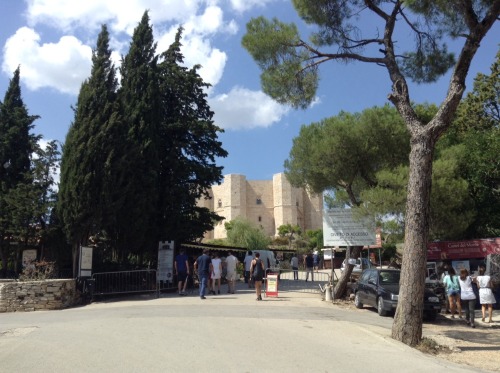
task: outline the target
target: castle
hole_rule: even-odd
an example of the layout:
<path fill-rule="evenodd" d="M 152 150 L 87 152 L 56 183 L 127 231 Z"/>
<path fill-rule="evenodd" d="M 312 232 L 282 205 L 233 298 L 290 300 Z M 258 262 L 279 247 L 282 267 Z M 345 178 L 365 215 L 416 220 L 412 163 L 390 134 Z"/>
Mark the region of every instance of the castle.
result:
<path fill-rule="evenodd" d="M 273 175 L 273 180 L 254 181 L 246 180 L 245 175 L 233 174 L 225 175 L 222 185 L 214 185 L 209 192 L 211 199 L 203 199 L 198 201 L 199 206 L 205 207 L 226 219 L 216 225 L 213 231 L 205 233 L 204 240 L 223 238 L 227 237 L 224 223 L 239 217 L 243 217 L 259 226 L 270 236 L 276 236 L 278 227 L 285 224 L 298 225 L 303 231 L 313 229 L 322 229 L 323 194 L 314 195 L 302 188 L 293 188 L 283 172 Z"/>

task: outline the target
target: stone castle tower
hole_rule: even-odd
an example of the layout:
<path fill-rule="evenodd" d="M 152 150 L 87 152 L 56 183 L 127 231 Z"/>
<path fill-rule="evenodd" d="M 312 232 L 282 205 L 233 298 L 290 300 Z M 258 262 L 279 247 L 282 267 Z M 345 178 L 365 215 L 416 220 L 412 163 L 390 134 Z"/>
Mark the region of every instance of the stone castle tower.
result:
<path fill-rule="evenodd" d="M 204 239 L 225 238 L 227 234 L 223 224 L 240 216 L 262 227 L 269 236 L 277 236 L 277 227 L 286 224 L 299 225 L 303 231 L 311 229 L 322 229 L 323 194 L 315 195 L 308 193 L 305 189 L 292 187 L 286 178 L 284 173 L 274 174 L 272 180 L 256 181 L 248 181 L 244 175 L 233 174 L 225 175 L 223 183 L 212 187 L 209 193 L 212 198 L 208 200 L 200 200 L 198 204 L 211 210 L 226 219 L 216 225 L 213 231 L 206 233 Z"/>

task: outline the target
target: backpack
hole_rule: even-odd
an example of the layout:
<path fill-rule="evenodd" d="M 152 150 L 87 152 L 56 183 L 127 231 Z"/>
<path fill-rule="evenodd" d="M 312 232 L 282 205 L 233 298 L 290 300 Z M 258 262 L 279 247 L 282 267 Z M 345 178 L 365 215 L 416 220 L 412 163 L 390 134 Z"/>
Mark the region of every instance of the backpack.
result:
<path fill-rule="evenodd" d="M 256 259 L 256 262 L 253 271 L 253 276 L 254 280 L 260 281 L 263 279 L 264 275 L 264 273 L 262 263 L 260 259 Z"/>

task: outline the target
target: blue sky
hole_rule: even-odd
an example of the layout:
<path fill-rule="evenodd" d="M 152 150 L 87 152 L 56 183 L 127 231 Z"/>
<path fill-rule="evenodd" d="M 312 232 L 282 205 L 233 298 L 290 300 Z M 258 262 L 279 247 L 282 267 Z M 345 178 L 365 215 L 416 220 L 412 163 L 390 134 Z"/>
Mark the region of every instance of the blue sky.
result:
<path fill-rule="evenodd" d="M 90 74 L 91 56 L 101 24 L 106 23 L 111 34 L 111 45 L 116 63 L 120 63 L 120 56 L 126 54 L 132 32 L 145 10 L 149 9 L 159 51 L 165 50 L 171 42 L 178 26 L 184 25 L 183 50 L 186 65 L 200 64 L 202 78 L 213 85 L 208 94 L 217 124 L 226 131 L 219 137 L 230 156 L 218 162 L 224 167 L 224 174 L 234 173 L 246 175 L 249 180 L 270 179 L 274 173 L 283 172 L 283 162 L 288 156 L 293 140 L 298 134 L 301 126 L 337 114 L 341 111 L 356 112 L 375 105 L 385 105 L 391 86 L 386 70 L 378 66 L 356 63 L 346 65 L 331 63 L 321 69 L 321 79 L 316 101 L 309 109 L 297 111 L 274 102 L 262 93 L 259 78 L 260 70 L 240 44 L 248 19 L 261 15 L 278 18 L 287 22 L 298 22 L 301 30 L 307 33 L 308 27 L 299 20 L 290 0 L 126 0 L 0 0 L 0 41 L 2 48 L 0 60 L 0 95 L 2 99 L 13 72 L 20 64 L 23 99 L 30 113 L 42 117 L 35 122 L 35 133 L 43 135 L 45 140 L 56 139 L 63 142 L 73 117 L 71 106 L 75 104 L 80 84 Z M 473 78 L 479 71 L 488 74 L 498 48 L 500 37 L 500 26 L 498 22 L 481 46 L 473 62 L 468 79 L 468 90 L 472 87 Z M 449 73 L 433 85 L 411 85 L 411 96 L 414 102 L 429 102 L 439 104 L 444 98 L 449 80 Z M 451 49 L 460 47 L 460 43 L 451 43 Z M 367 20 L 366 28 L 373 25 Z"/>

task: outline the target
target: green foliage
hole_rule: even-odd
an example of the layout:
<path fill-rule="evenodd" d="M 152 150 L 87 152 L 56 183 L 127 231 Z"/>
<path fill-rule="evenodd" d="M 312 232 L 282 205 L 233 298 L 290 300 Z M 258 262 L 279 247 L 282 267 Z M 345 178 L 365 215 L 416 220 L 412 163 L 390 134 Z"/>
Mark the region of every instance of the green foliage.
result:
<path fill-rule="evenodd" d="M 409 136 L 405 126 L 396 110 L 388 106 L 371 108 L 355 114 L 342 113 L 335 117 L 327 119 L 321 122 L 302 127 L 299 136 L 295 138 L 289 159 L 285 163 L 285 169 L 291 183 L 298 186 L 307 186 L 316 191 L 328 190 L 332 192 L 326 199 L 330 206 L 360 205 L 365 213 L 381 223 L 390 215 L 403 227 L 407 200 Z M 434 187 L 431 196 L 431 210 L 430 237 L 438 239 L 451 239 L 462 236 L 476 214 L 468 194 L 468 184 L 459 171 L 465 167 L 464 146 L 438 150 L 434 164 L 433 183 Z M 422 120 L 428 120 L 438 111 L 434 105 L 417 105 L 414 110 Z"/>
<path fill-rule="evenodd" d="M 316 249 L 320 250 L 324 247 L 323 244 L 323 232 L 322 228 L 317 230 L 307 230 L 306 232 L 306 236 L 308 240 L 308 245 L 310 249 Z"/>
<path fill-rule="evenodd" d="M 297 47 L 300 43 L 297 29 L 295 25 L 282 23 L 276 19 L 270 21 L 262 17 L 250 20 L 247 26 L 247 34 L 243 37 L 242 44 L 250 53 L 263 71 L 261 78 L 261 84 L 264 91 L 279 103 L 292 105 L 294 107 L 306 108 L 314 98 L 318 83 L 317 68 L 307 62 L 310 54 L 306 49 L 298 50 Z"/>
<path fill-rule="evenodd" d="M 237 218 L 225 223 L 225 228 L 227 232 L 227 239 L 230 245 L 247 248 L 249 250 L 258 250 L 267 249 L 271 242 L 271 239 L 265 234 L 263 230 L 251 222 L 242 218 Z"/>
<path fill-rule="evenodd" d="M 500 163 L 498 154 L 500 154 L 500 50 L 493 64 L 489 75 L 479 74 L 475 77 L 473 90 L 469 92 L 462 102 L 457 113 L 456 119 L 450 131 L 441 141 L 442 146 L 452 146 L 459 143 L 463 147 L 461 175 L 468 183 L 468 192 L 474 203 L 474 207 L 477 212 L 474 219 L 467 232 L 467 237 L 471 238 L 486 237 L 496 237 L 500 235 Z"/>
<path fill-rule="evenodd" d="M 315 27 L 308 27 L 310 43 L 305 42 L 306 38 L 301 37 L 296 24 L 286 24 L 276 19 L 269 20 L 263 17 L 254 18 L 247 23 L 247 32 L 243 38 L 242 43 L 262 70 L 261 79 L 263 91 L 280 103 L 286 103 L 298 108 L 306 108 L 314 98 L 319 79 L 318 68 L 321 64 L 335 60 L 345 63 L 355 61 L 367 62 L 398 69 L 408 77 L 418 83 L 434 82 L 448 71 L 455 63 L 455 56 L 449 52 L 445 37 L 456 37 L 466 35 L 469 21 L 464 10 L 451 6 L 445 1 L 405 1 L 403 7 L 401 2 L 383 1 L 374 2 L 330 0 L 293 0 L 293 5 L 304 22 Z M 477 2 L 474 6 L 475 13 L 481 17 L 485 16 L 491 3 L 487 2 Z M 409 43 L 406 39 L 408 34 L 413 35 L 414 43 Z M 395 33 L 393 25 L 397 23 L 399 33 Z M 358 25 L 371 25 L 372 29 Z M 379 36 L 381 30 L 386 34 Z M 397 46 L 397 53 L 392 49 Z"/>
<path fill-rule="evenodd" d="M 375 174 L 379 169 L 394 167 L 403 162 L 407 161 L 409 149 L 409 136 L 405 127 L 396 110 L 386 105 L 365 110 L 361 113 L 351 114 L 343 112 L 335 117 L 328 118 L 320 122 L 302 126 L 299 136 L 294 139 L 289 158 L 285 162 L 284 166 L 287 177 L 294 186 L 307 187 L 316 192 L 321 192 L 325 190 L 334 190 L 336 200 L 354 205 L 360 204 L 359 193 L 368 186 L 374 186 L 376 182 Z"/>
<path fill-rule="evenodd" d="M 287 225 L 282 225 L 278 227 L 278 235 L 282 237 L 291 237 L 295 234 L 299 236 L 301 235 L 301 228 L 297 225 L 285 224 Z"/>

